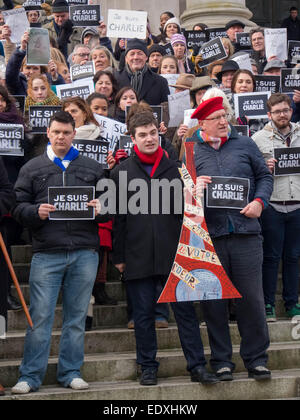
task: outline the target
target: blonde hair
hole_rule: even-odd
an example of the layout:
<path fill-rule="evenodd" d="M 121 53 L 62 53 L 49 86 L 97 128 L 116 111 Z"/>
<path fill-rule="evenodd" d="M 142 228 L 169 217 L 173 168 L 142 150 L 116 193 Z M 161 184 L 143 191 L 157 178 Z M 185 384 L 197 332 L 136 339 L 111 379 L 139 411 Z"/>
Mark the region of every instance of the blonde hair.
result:
<path fill-rule="evenodd" d="M 228 59 L 234 54 L 235 50 L 235 49 L 232 43 L 229 38 L 221 38 L 221 40 L 224 45 L 225 48 L 226 46 L 229 50 L 229 54 L 227 58 Z"/>
<path fill-rule="evenodd" d="M 50 47 L 50 56 L 51 60 L 55 61 L 57 65 L 59 63 L 66 65 L 64 66 L 67 66 L 67 64 L 65 59 L 63 55 L 59 49 Z"/>

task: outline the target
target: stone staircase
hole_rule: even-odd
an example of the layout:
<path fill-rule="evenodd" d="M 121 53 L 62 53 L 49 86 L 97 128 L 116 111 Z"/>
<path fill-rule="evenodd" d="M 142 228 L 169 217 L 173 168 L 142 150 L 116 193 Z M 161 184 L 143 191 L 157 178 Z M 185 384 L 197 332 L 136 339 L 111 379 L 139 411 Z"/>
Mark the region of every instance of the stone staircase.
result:
<path fill-rule="evenodd" d="M 280 284 L 278 291 L 277 315 L 280 321 L 269 325 L 271 344 L 269 351 L 269 367 L 272 371 L 273 377 L 271 381 L 259 383 L 248 378 L 239 354 L 239 346 L 240 340 L 237 326 L 233 323 L 230 328 L 234 350 L 233 360 L 236 364 L 235 381 L 228 383 L 220 383 L 211 387 L 192 383 L 186 369 L 186 363 L 181 349 L 172 310 L 169 329 L 157 330 L 159 347 L 158 358 L 160 364 L 158 385 L 154 387 L 143 387 L 139 385 L 135 360 L 135 343 L 134 332 L 127 329 L 126 298 L 123 284 L 119 280 L 116 272 L 111 266 L 107 286 L 107 293 L 119 301 L 118 306 L 94 306 L 93 330 L 86 333 L 85 352 L 85 361 L 82 371 L 83 378 L 90 383 L 90 389 L 85 391 L 74 391 L 60 387 L 56 380 L 56 371 L 61 325 L 61 301 L 60 297 L 57 305 L 49 364 L 45 381 L 39 392 L 21 396 L 11 396 L 9 388 L 15 384 L 18 378 L 18 370 L 22 357 L 25 332 L 27 325 L 23 311 L 9 312 L 7 338 L 0 341 L 0 380 L 7 390 L 7 395 L 0 400 L 20 399 L 29 400 L 159 400 L 215 400 L 300 399 L 300 340 L 293 339 L 295 324 L 284 318 L 285 312 L 280 296 Z M 22 246 L 13 248 L 13 259 L 15 268 L 25 299 L 29 304 L 29 293 L 28 278 L 31 255 L 31 246 Z M 208 359 L 209 359 L 209 349 L 206 327 L 202 324 L 201 331 Z M 201 304 L 195 303 L 198 316 L 201 321 Z"/>

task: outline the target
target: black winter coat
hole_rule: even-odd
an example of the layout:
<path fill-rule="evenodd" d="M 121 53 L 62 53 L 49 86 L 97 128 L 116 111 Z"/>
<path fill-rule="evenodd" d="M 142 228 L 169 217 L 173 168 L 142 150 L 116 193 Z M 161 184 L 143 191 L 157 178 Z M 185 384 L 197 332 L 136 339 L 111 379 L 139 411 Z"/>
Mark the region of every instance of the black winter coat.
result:
<path fill-rule="evenodd" d="M 287 37 L 288 41 L 290 40 L 294 40 L 299 41 L 300 39 L 300 21 L 297 17 L 294 21 L 291 17 L 287 17 L 282 23 L 281 27 L 287 29 Z"/>
<path fill-rule="evenodd" d="M 169 275 L 176 253 L 181 230 L 182 223 L 183 205 L 176 215 L 172 203 L 174 203 L 174 196 L 171 192 L 171 210 L 169 215 L 162 214 L 161 197 L 158 214 L 151 214 L 151 179 L 135 153 L 131 157 L 127 159 L 119 165 L 112 171 L 111 176 L 117 186 L 117 198 L 119 193 L 120 179 L 124 182 L 124 174 L 119 173 L 125 171 L 127 175 L 126 188 L 132 180 L 136 179 L 145 181 L 148 186 L 148 214 L 131 214 L 127 211 L 125 215 L 119 214 L 115 217 L 113 241 L 113 260 L 115 264 L 126 263 L 125 280 L 140 279 L 147 278 L 156 275 L 161 275 L 165 276 Z M 175 162 L 169 159 L 164 155 L 156 171 L 152 180 L 160 180 L 165 179 L 169 181 L 177 180 L 179 188 L 180 200 L 182 197 L 182 185 L 180 175 Z M 137 192 L 128 191 L 127 204 Z"/>
<path fill-rule="evenodd" d="M 139 101 L 143 100 L 150 105 L 159 105 L 164 102 L 168 102 L 168 96 L 170 93 L 167 80 L 155 73 L 149 69 L 144 76 L 143 84 L 141 92 L 139 96 Z M 126 70 L 124 70 L 115 74 L 118 83 L 119 89 L 127 86 L 131 86 L 130 78 Z"/>
<path fill-rule="evenodd" d="M 0 222 L 1 224 L 1 219 L 10 212 L 10 210 L 14 207 L 15 203 L 15 193 L 14 193 L 12 184 L 9 181 L 8 177 L 2 158 L 0 158 Z"/>
<path fill-rule="evenodd" d="M 19 223 L 31 229 L 33 238 L 33 252 L 69 251 L 80 249 L 97 249 L 99 246 L 98 227 L 98 222 L 107 221 L 107 217 L 97 217 L 95 221 L 52 221 L 48 220 L 44 221 L 39 218 L 38 211 L 40 205 L 44 203 L 48 203 L 48 188 L 56 186 L 96 186 L 99 180 L 104 178 L 104 172 L 100 164 L 93 160 L 79 155 L 69 166 L 64 173 L 61 169 L 49 159 L 46 153 L 28 162 L 21 170 L 17 181 L 15 187 L 17 198 L 17 205 L 13 211 L 13 215 Z"/>

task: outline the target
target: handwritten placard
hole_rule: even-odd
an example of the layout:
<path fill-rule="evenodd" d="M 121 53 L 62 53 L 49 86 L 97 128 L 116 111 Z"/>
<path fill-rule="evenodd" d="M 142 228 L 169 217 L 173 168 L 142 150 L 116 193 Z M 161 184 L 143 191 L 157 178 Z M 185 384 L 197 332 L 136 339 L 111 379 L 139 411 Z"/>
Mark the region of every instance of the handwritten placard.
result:
<path fill-rule="evenodd" d="M 107 35 L 110 38 L 119 38 L 132 39 L 130 38 L 146 39 L 147 33 L 147 12 L 139 11 L 125 10 L 121 10 L 109 9 L 108 12 Z"/>

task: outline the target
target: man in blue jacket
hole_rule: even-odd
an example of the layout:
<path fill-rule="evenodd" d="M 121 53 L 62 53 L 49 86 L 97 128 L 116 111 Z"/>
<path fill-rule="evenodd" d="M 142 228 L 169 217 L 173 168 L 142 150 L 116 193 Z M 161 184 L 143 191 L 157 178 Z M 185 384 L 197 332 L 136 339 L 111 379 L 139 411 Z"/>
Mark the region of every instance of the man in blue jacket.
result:
<path fill-rule="evenodd" d="M 205 216 L 209 232 L 220 260 L 229 277 L 242 296 L 237 302 L 237 321 L 242 340 L 240 353 L 250 377 L 258 380 L 271 378 L 271 372 L 266 368 L 269 337 L 266 321 L 262 283 L 262 267 L 263 255 L 261 230 L 258 218 L 269 201 L 274 183 L 262 155 L 252 139 L 237 134 L 236 130 L 229 126 L 227 116 L 223 107 L 222 98 L 218 97 L 203 102 L 191 116 L 198 119 L 200 128 L 189 141 L 195 142 L 194 156 L 197 175 L 197 191 L 200 195 L 206 190 Z M 210 343 L 212 350 L 211 365 L 220 380 L 231 380 L 234 367 L 232 360 L 232 347 L 228 323 L 227 301 L 210 301 L 203 303 L 204 316 L 209 332 Z M 249 199 L 239 205 L 239 199 L 243 196 Z M 209 203 L 215 196 L 219 197 L 213 203 Z M 230 196 L 235 202 L 226 201 Z M 218 195 L 213 194 L 213 190 L 218 190 Z M 210 184 L 214 185 L 212 190 Z"/>

